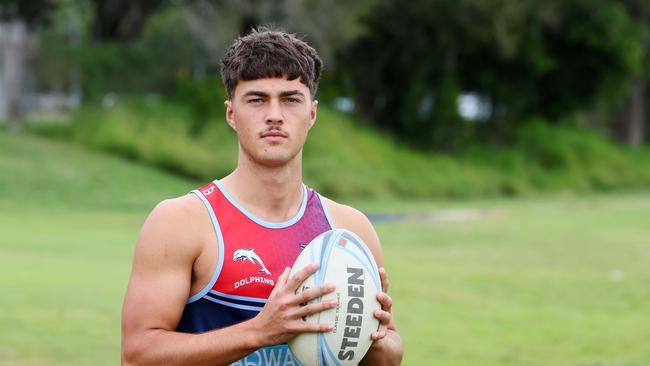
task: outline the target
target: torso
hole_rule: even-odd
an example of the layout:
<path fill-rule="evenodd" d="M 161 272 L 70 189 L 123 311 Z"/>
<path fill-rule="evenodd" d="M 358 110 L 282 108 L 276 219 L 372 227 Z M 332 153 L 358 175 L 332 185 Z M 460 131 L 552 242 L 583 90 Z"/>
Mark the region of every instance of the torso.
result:
<path fill-rule="evenodd" d="M 203 219 L 197 220 L 195 231 L 201 250 L 193 265 L 191 292 L 177 330 L 184 332 L 202 332 L 231 325 L 255 316 L 264 305 L 278 277 L 286 267 L 290 267 L 306 244 L 321 233 L 332 228 L 322 198 L 314 191 L 304 186 L 303 201 L 297 214 L 286 222 L 272 223 L 257 218 L 236 202 L 219 182 L 215 181 L 193 192 L 193 207 L 198 200 L 203 206 Z M 260 350 L 250 357 L 256 356 L 258 361 L 265 357 L 287 357 L 286 345 L 272 350 Z M 205 219 L 205 209 L 211 219 Z M 262 366 L 268 363 L 256 362 Z"/>

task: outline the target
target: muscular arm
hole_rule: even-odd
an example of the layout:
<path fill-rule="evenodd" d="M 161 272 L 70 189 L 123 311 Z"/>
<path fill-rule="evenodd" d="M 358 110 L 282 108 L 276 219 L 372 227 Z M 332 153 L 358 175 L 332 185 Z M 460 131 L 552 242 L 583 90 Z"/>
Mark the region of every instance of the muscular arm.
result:
<path fill-rule="evenodd" d="M 380 270 L 380 275 L 382 282 L 382 293 L 378 294 L 378 299 L 383 308 L 375 311 L 375 316 L 379 319 L 381 324 L 380 331 L 373 334 L 374 343 L 362 360 L 361 365 L 400 365 L 403 354 L 403 347 L 400 335 L 397 331 L 391 312 L 392 300 L 387 294 L 388 282 L 386 272 L 383 268 L 383 256 L 379 239 L 375 229 L 365 215 L 356 209 L 326 199 L 326 204 L 335 227 L 350 230 L 357 234 L 368 246 L 374 257 Z"/>
<path fill-rule="evenodd" d="M 261 347 L 283 343 L 299 333 L 331 331 L 331 325 L 318 325 L 302 321 L 302 317 L 334 307 L 337 304 L 321 303 L 300 307 L 300 305 L 334 290 L 327 284 L 296 295 L 295 291 L 302 281 L 317 270 L 315 266 L 309 266 L 289 277 L 288 269 L 279 277 L 275 287 L 262 311 L 254 318 L 232 326 L 200 334 L 188 334 L 175 331 L 190 293 L 193 267 L 203 248 L 200 223 L 197 212 L 207 215 L 200 203 L 191 195 L 172 200 L 165 201 L 158 205 L 146 220 L 137 243 L 132 272 L 123 308 L 122 325 L 122 365 L 226 365 L 240 359 Z"/>
<path fill-rule="evenodd" d="M 147 219 L 142 229 L 136 248 L 132 272 L 123 308 L 122 327 L 122 363 L 126 365 L 155 365 L 166 364 L 177 365 L 228 364 L 255 350 L 258 346 L 254 330 L 249 323 L 241 323 L 234 326 L 203 334 L 190 334 L 175 332 L 190 291 L 192 268 L 201 251 L 202 245 L 196 220 L 192 220 L 195 215 L 195 207 L 191 201 L 190 195 L 173 200 L 164 201 L 156 207 Z"/>

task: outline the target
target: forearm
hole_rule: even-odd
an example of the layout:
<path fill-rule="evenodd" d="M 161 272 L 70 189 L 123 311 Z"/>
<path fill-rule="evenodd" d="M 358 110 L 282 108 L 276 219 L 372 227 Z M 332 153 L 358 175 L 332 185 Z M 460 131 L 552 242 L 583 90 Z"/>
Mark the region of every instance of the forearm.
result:
<path fill-rule="evenodd" d="M 387 330 L 386 336 L 372 345 L 368 352 L 359 365 L 386 366 L 400 365 L 403 357 L 403 347 L 401 338 L 397 332 L 392 330 Z"/>
<path fill-rule="evenodd" d="M 260 342 L 253 322 L 247 321 L 228 327 L 200 334 L 190 334 L 158 329 L 146 331 L 131 339 L 126 339 L 123 344 L 122 355 L 122 365 L 172 365 L 176 366 L 191 365 L 227 365 L 242 358 L 263 346 Z"/>

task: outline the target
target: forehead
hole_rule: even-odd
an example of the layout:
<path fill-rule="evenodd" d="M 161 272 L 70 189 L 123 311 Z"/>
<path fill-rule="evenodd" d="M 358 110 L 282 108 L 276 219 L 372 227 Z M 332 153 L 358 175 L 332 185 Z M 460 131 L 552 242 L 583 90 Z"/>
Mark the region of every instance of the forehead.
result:
<path fill-rule="evenodd" d="M 306 97 L 310 97 L 310 91 L 308 87 L 301 82 L 299 78 L 288 80 L 284 78 L 264 78 L 260 79 L 245 81 L 239 81 L 234 92 L 235 99 L 245 94 L 252 91 L 265 93 L 271 95 L 277 95 L 283 92 L 297 90 L 303 93 Z"/>

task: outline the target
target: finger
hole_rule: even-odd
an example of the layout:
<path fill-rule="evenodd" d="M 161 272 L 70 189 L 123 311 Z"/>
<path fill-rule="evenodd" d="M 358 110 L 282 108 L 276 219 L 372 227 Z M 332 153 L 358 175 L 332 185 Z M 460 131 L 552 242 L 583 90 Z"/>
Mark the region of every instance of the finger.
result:
<path fill-rule="evenodd" d="M 318 267 L 318 263 L 313 263 L 306 266 L 299 270 L 294 274 L 289 277 L 287 281 L 287 286 L 294 292 L 304 281 L 306 279 L 311 275 L 317 271 Z"/>
<path fill-rule="evenodd" d="M 391 297 L 386 293 L 382 292 L 379 292 L 376 297 L 379 302 L 381 305 L 383 310 L 391 312 L 390 311 L 392 310 L 392 306 L 393 302 Z"/>
<path fill-rule="evenodd" d="M 336 300 L 329 300 L 327 301 L 323 301 L 310 304 L 301 307 L 296 311 L 295 316 L 298 318 L 303 318 L 307 316 L 311 315 L 327 310 L 331 309 L 336 307 L 338 303 Z"/>
<path fill-rule="evenodd" d="M 270 297 L 277 293 L 280 289 L 284 287 L 290 272 L 290 268 L 286 267 L 284 271 L 282 273 L 278 278 L 274 287 L 270 295 L 268 296 Z"/>
<path fill-rule="evenodd" d="M 330 324 L 326 324 L 312 323 L 306 322 L 301 320 L 294 323 L 292 331 L 294 333 L 316 333 L 329 332 L 333 330 L 333 326 Z"/>
<path fill-rule="evenodd" d="M 380 322 L 380 324 L 385 325 L 389 324 L 392 318 L 392 314 L 386 311 L 385 311 L 378 309 L 373 312 L 373 314 Z"/>
<path fill-rule="evenodd" d="M 371 338 L 373 341 L 377 341 L 384 338 L 386 335 L 386 331 L 382 330 L 378 331 L 376 331 L 371 334 Z"/>
<path fill-rule="evenodd" d="M 384 267 L 380 267 L 379 269 L 380 279 L 382 287 L 382 292 L 383 292 L 387 293 L 389 284 L 388 277 Z"/>
<path fill-rule="evenodd" d="M 333 292 L 336 288 L 335 284 L 331 283 L 327 283 L 315 288 L 311 288 L 304 291 L 296 295 L 296 296 L 292 303 L 297 304 L 307 303 L 312 300 L 320 297 L 326 294 Z"/>

